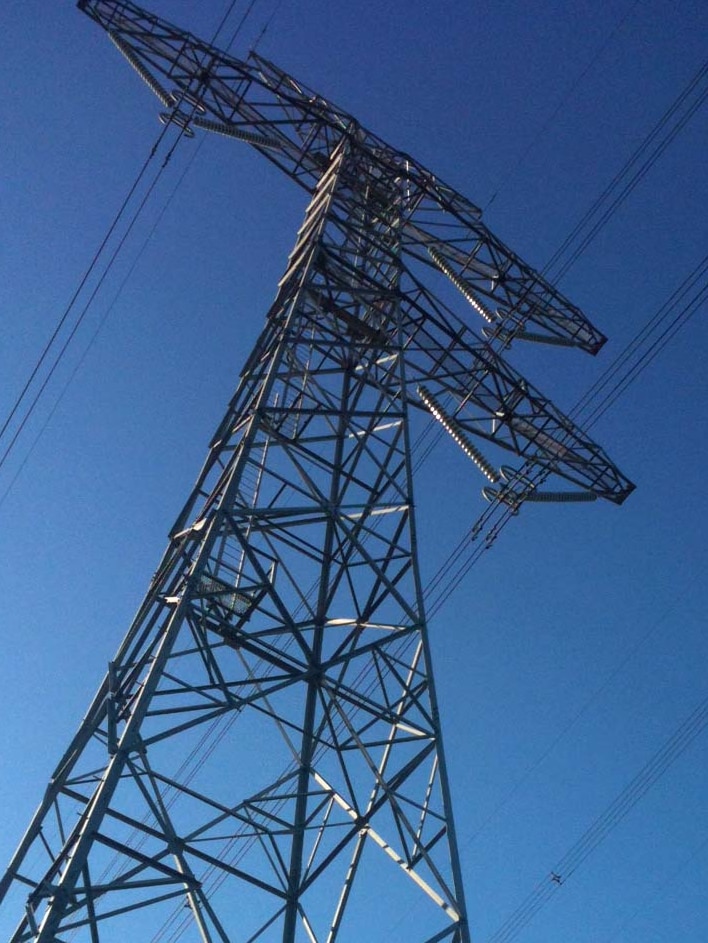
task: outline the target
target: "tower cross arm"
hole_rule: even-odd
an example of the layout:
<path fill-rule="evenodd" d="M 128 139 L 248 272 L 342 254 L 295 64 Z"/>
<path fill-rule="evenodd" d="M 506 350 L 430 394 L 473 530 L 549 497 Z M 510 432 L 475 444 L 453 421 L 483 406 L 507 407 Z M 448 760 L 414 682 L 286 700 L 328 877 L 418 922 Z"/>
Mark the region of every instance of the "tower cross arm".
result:
<path fill-rule="evenodd" d="M 412 261 L 443 271 L 489 324 L 488 330 L 524 339 L 577 347 L 594 355 L 607 340 L 575 305 L 500 240 L 482 221 L 480 208 L 409 155 L 362 127 L 354 117 L 253 51 L 246 60 L 239 60 L 126 0 L 79 0 L 79 8 L 99 24 L 159 99 L 165 109 L 160 118 L 184 128 L 191 135 L 196 127 L 248 143 L 307 190 L 313 192 L 341 138 L 348 137 L 352 147 L 366 151 L 368 171 L 360 186 L 367 188 L 367 198 L 385 221 L 394 207 L 400 223 L 402 253 Z"/>
<path fill-rule="evenodd" d="M 414 296 L 412 292 L 403 304 L 406 354 L 406 375 L 411 403 L 432 413 L 465 450 L 476 452 L 468 437 L 484 440 L 515 454 L 543 476 L 556 475 L 588 493 L 620 505 L 636 487 L 590 437 L 492 348 L 448 312 L 434 297 L 419 290 Z M 479 455 L 474 460 L 493 482 L 497 479 L 492 465 Z"/>

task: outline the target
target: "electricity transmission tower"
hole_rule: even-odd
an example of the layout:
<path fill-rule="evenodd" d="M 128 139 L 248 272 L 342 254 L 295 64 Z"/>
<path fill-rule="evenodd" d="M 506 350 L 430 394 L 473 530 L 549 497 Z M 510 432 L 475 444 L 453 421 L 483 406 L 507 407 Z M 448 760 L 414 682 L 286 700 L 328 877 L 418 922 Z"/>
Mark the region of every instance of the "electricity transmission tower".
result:
<path fill-rule="evenodd" d="M 597 351 L 605 340 L 581 312 L 488 231 L 474 205 L 415 161 L 364 129 L 354 119 L 256 54 L 240 62 L 131 4 L 117 0 L 81 0 L 79 7 L 99 24 L 163 103 L 162 119 L 190 135 L 200 128 L 249 143 L 312 195 L 304 220 L 261 333 L 134 621 L 62 759 L 0 885 L 2 905 L 17 914 L 11 943 L 150 941 L 388 941 L 469 943 L 469 934 L 429 650 L 417 553 L 412 481 L 411 416 L 431 414 L 494 485 L 487 497 L 512 504 L 544 495 L 528 474 L 500 473 L 479 448 L 519 456 L 530 471 L 564 483 L 563 499 L 602 497 L 620 504 L 633 488 L 603 451 L 503 359 L 498 350 L 521 339 Z M 486 319 L 484 339 L 466 327 L 465 313 Z"/>

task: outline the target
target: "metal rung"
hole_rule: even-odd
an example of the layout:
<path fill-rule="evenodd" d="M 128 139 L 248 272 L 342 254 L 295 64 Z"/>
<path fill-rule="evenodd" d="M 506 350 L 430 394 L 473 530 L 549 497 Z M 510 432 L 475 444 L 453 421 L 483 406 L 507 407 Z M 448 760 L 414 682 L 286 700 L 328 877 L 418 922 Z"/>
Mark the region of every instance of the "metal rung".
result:
<path fill-rule="evenodd" d="M 235 592 L 233 588 L 226 585 L 220 581 L 202 574 L 197 585 L 197 594 L 214 598 L 217 602 L 239 615 L 246 613 L 252 604 L 250 598 L 241 593 Z"/>

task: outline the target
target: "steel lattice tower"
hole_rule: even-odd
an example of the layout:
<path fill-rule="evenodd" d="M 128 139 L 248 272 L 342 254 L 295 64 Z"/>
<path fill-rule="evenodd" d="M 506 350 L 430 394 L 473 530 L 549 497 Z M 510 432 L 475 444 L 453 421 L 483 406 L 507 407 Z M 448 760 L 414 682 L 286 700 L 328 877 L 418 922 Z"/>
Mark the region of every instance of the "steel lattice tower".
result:
<path fill-rule="evenodd" d="M 197 940 L 331 943 L 367 939 L 468 943 L 469 935 L 430 658 L 416 546 L 409 418 L 416 411 L 430 412 L 493 483 L 500 475 L 474 444 L 480 439 L 523 458 L 526 467 L 570 484 L 578 498 L 603 497 L 620 504 L 633 487 L 591 440 L 500 357 L 498 348 L 520 338 L 598 351 L 605 339 L 572 304 L 490 233 L 472 204 L 412 159 L 363 129 L 355 120 L 256 54 L 241 62 L 121 0 L 81 0 L 80 7 L 103 28 L 165 106 L 162 118 L 191 134 L 196 127 L 248 142 L 311 193 L 311 201 L 266 322 L 142 604 L 71 744 L 55 769 L 46 794 L 0 885 L 0 900 L 18 915 L 12 942 Z M 452 287 L 489 322 L 482 340 L 443 299 Z M 486 496 L 512 503 L 535 494 L 528 476 L 509 476 Z"/>

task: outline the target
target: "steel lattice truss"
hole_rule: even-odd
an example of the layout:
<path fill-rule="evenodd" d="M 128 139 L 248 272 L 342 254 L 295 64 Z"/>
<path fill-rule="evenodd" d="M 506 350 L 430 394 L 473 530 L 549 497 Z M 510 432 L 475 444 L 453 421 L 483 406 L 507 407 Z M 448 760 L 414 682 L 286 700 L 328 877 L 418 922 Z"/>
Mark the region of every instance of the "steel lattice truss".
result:
<path fill-rule="evenodd" d="M 254 145 L 313 195 L 265 324 L 149 590 L 1 883 L 0 898 L 18 913 L 12 941 L 133 940 L 273 941 L 328 943 L 374 938 L 407 941 L 469 941 L 415 548 L 409 417 L 417 409 L 432 413 L 493 482 L 499 474 L 474 443 L 482 440 L 575 487 L 579 495 L 621 502 L 633 488 L 601 450 L 501 358 L 497 348 L 515 337 L 577 346 L 594 353 L 604 340 L 578 310 L 485 229 L 474 206 L 410 158 L 361 128 L 357 122 L 259 57 L 239 62 L 141 10 L 116 0 L 84 0 L 79 6 L 100 23 L 165 105 L 165 120 L 231 135 Z M 475 336 L 444 299 L 452 286 L 490 323 L 487 340 Z"/>

